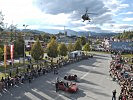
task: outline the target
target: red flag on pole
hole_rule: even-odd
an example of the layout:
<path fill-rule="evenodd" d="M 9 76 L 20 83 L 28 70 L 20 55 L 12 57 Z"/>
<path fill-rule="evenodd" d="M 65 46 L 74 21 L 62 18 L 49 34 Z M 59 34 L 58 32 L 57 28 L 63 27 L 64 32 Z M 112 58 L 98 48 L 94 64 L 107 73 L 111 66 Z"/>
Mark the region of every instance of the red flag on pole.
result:
<path fill-rule="evenodd" d="M 13 59 L 14 51 L 14 47 L 13 43 L 10 47 L 10 54 L 12 63 L 13 63 Z"/>

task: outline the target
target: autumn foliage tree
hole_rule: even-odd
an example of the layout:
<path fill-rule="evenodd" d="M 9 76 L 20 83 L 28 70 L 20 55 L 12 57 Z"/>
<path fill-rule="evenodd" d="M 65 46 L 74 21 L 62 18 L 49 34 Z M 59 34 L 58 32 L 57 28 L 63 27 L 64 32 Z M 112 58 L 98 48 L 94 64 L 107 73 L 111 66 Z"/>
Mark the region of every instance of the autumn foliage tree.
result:
<path fill-rule="evenodd" d="M 21 35 L 20 33 L 18 37 L 15 41 L 14 43 L 14 47 L 15 55 L 17 57 L 23 56 L 24 54 L 24 40 L 22 36 Z"/>
<path fill-rule="evenodd" d="M 68 52 L 72 52 L 74 49 L 74 45 L 71 43 L 69 43 L 67 47 Z"/>
<path fill-rule="evenodd" d="M 89 50 L 90 52 L 90 45 L 91 44 L 87 43 L 83 46 L 83 50 L 86 51 L 86 55 Z"/>
<path fill-rule="evenodd" d="M 62 56 L 66 56 L 67 54 L 67 48 L 65 44 L 64 43 L 60 43 L 62 44 L 59 44 L 58 49 L 58 54 Z"/>
<path fill-rule="evenodd" d="M 82 48 L 81 43 L 79 38 L 74 45 L 74 50 L 81 50 Z"/>
<path fill-rule="evenodd" d="M 82 36 L 81 38 L 80 36 L 80 41 L 82 46 L 86 44 L 86 38 Z"/>
<path fill-rule="evenodd" d="M 31 55 L 34 60 L 38 62 L 38 60 L 41 60 L 43 58 L 44 54 L 44 52 L 40 42 L 39 43 L 39 39 L 37 39 L 37 40 L 34 44 L 31 50 Z"/>
<path fill-rule="evenodd" d="M 54 57 L 55 59 L 58 55 L 58 49 L 57 51 L 58 45 L 55 39 L 53 37 L 49 43 L 48 42 L 47 49 L 47 55 L 52 58 L 52 62 Z"/>
<path fill-rule="evenodd" d="M 3 53 L 4 53 L 2 48 L 0 48 L 0 61 L 3 61 Z"/>

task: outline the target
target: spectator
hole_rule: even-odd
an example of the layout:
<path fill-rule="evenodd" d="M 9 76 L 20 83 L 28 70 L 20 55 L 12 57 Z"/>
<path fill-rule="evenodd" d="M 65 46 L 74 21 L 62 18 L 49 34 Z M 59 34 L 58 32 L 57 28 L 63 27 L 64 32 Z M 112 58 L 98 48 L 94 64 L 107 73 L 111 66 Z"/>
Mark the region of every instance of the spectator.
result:
<path fill-rule="evenodd" d="M 112 92 L 113 96 L 112 94 L 112 100 L 116 100 L 116 90 L 113 90 Z"/>

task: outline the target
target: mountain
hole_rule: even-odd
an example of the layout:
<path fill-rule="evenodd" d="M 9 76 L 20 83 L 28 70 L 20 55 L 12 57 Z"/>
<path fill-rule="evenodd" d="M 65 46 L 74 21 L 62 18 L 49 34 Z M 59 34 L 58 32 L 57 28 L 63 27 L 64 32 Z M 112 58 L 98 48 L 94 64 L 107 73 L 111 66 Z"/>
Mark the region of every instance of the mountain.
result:
<path fill-rule="evenodd" d="M 118 34 L 116 33 L 100 33 L 89 31 L 79 31 L 78 34 L 80 36 L 86 36 L 97 37 L 95 36 L 102 37 L 110 37 Z"/>
<path fill-rule="evenodd" d="M 116 35 L 116 33 L 98 33 L 90 31 L 75 31 L 70 29 L 66 29 L 65 31 L 67 31 L 67 35 L 70 36 L 74 35 L 79 36 L 108 36 L 106 37 L 110 36 L 108 37 Z M 64 31 L 65 30 L 53 29 L 44 29 L 41 31 L 47 32 L 53 34 L 58 34 L 60 32 L 64 33 Z"/>
<path fill-rule="evenodd" d="M 46 32 L 52 34 L 56 34 L 60 32 L 62 30 L 56 29 L 40 29 L 40 31 Z"/>
<path fill-rule="evenodd" d="M 116 33 L 98 33 L 90 31 L 75 31 L 70 29 L 66 29 L 65 31 L 67 31 L 67 35 L 70 36 L 74 35 L 79 36 L 86 36 L 89 37 L 87 36 L 97 37 L 95 36 L 102 37 L 110 37 L 118 34 Z M 51 34 L 58 34 L 60 32 L 64 33 L 64 31 L 65 30 L 53 29 L 46 29 L 34 30 L 28 29 L 25 29 L 21 30 L 17 30 L 19 31 L 26 32 L 30 32 L 34 34 L 44 34 L 42 33 Z"/>
<path fill-rule="evenodd" d="M 64 33 L 64 30 L 63 30 L 55 29 L 42 29 L 44 30 L 40 30 L 51 34 L 58 34 L 60 32 Z M 72 35 L 77 35 L 77 32 L 69 29 L 66 29 L 65 31 L 67 31 L 67 35 L 71 36 Z"/>
<path fill-rule="evenodd" d="M 23 29 L 22 32 L 30 32 L 34 34 L 40 34 L 45 32 L 38 30 L 25 29 Z"/>

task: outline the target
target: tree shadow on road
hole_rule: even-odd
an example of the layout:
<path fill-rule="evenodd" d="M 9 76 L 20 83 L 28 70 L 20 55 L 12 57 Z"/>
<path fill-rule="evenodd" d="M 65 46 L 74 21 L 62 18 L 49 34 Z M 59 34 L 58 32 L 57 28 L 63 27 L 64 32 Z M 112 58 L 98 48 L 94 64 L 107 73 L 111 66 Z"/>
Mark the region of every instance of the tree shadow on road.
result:
<path fill-rule="evenodd" d="M 90 71 L 90 73 L 98 74 L 103 75 L 108 75 L 106 74 L 101 72 L 95 71 Z"/>
<path fill-rule="evenodd" d="M 59 91 L 58 93 L 60 96 L 61 94 L 60 99 L 62 95 L 63 96 L 71 100 L 77 100 L 79 98 L 87 96 L 86 95 L 83 90 L 79 89 L 76 93 L 68 93 L 67 91 L 67 93 L 63 91 Z M 63 97 L 62 99 L 64 100 Z M 57 100 L 58 100 L 58 99 L 57 98 Z"/>
<path fill-rule="evenodd" d="M 101 92 L 95 91 L 92 92 L 98 95 L 102 95 L 107 97 L 111 97 L 111 95 L 106 94 L 108 93 L 103 93 L 100 91 Z"/>
<path fill-rule="evenodd" d="M 107 74 L 97 71 L 86 69 L 88 68 L 81 67 L 77 66 L 79 67 L 75 67 L 74 70 L 83 71 L 84 72 L 88 72 L 96 74 L 104 75 L 108 75 Z"/>
<path fill-rule="evenodd" d="M 81 89 L 89 91 L 97 95 L 101 95 L 105 97 L 106 95 L 106 97 L 110 97 L 112 96 L 106 93 L 103 93 L 101 89 L 93 88 L 88 86 L 87 88 L 83 86 L 80 86 Z"/>
<path fill-rule="evenodd" d="M 78 82 L 80 83 L 84 83 L 97 86 L 101 86 L 99 84 L 86 80 L 82 79 Z"/>
<path fill-rule="evenodd" d="M 29 100 L 29 98 L 28 98 L 23 94 L 26 92 L 28 92 L 40 99 L 42 100 L 46 100 L 48 98 L 46 98 L 42 95 L 41 95 L 31 89 L 37 89 L 41 93 L 46 95 L 52 98 L 53 99 L 58 95 L 55 92 L 55 87 L 54 87 L 49 83 L 47 82 L 49 81 L 53 81 L 51 80 L 56 79 L 57 76 L 54 76 L 53 73 L 50 73 L 46 75 L 38 78 L 33 81 L 33 85 L 31 82 L 30 86 L 28 83 L 21 85 L 18 87 L 13 88 L 9 89 L 9 92 L 2 94 L 2 96 L 0 96 L 0 100 L 6 100 L 4 99 L 6 97 L 10 98 L 10 100 L 16 100 L 16 98 L 21 97 L 22 97 L 23 100 Z M 97 59 L 101 59 L 99 55 L 98 57 L 90 58 L 88 59 L 90 60 L 83 60 L 79 62 L 72 64 L 68 65 L 63 68 L 60 69 L 61 72 L 61 76 L 68 72 L 72 69 L 81 71 L 86 72 L 95 73 L 93 74 L 107 75 L 101 72 L 96 71 L 87 69 L 86 67 L 85 69 L 86 66 L 91 68 L 94 67 L 100 67 L 98 66 L 93 65 L 93 63 L 98 62 Z M 77 93 L 72 94 L 68 94 L 71 96 L 68 96 L 66 95 L 67 99 L 69 97 L 71 100 L 71 98 L 75 99 L 79 99 L 78 98 L 86 96 L 86 93 L 85 95 L 84 90 L 88 89 L 90 91 L 96 94 L 105 96 L 109 96 L 108 94 L 104 93 L 103 94 L 100 90 L 89 88 L 90 87 L 86 88 L 86 86 L 84 89 L 80 89 Z M 97 84 L 89 81 L 83 80 L 81 81 L 84 83 L 85 83 L 93 85 L 100 86 Z M 82 65 L 85 65 L 85 67 L 82 67 Z M 64 68 L 65 68 L 65 72 L 63 72 Z M 3 98 L 3 95 L 5 97 Z M 104 59 L 107 60 L 109 59 Z M 61 94 L 64 95 L 65 95 L 65 94 Z M 101 63 L 100 61 L 99 63 Z M 48 87 L 50 88 L 47 88 Z"/>
<path fill-rule="evenodd" d="M 110 60 L 110 58 L 98 56 L 93 57 L 97 59 L 109 60 Z"/>

